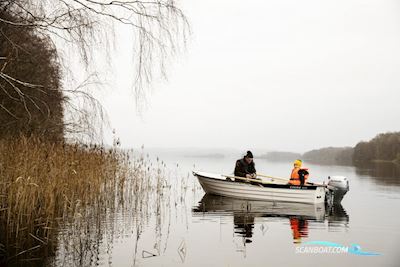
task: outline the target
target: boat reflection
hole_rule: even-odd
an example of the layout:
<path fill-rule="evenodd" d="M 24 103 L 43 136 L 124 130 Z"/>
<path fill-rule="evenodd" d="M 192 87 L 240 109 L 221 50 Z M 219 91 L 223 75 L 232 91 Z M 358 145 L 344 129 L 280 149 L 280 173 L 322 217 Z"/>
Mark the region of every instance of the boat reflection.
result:
<path fill-rule="evenodd" d="M 301 243 L 302 237 L 308 237 L 308 220 L 301 217 L 295 217 L 291 216 L 293 217 L 289 217 L 290 226 L 291 226 L 294 243 Z"/>
<path fill-rule="evenodd" d="M 244 200 L 208 194 L 205 194 L 201 200 L 198 206 L 193 208 L 192 212 L 193 216 L 199 216 L 214 217 L 216 216 L 233 217 L 234 229 L 235 234 L 244 238 L 244 243 L 251 243 L 254 232 L 255 219 L 270 218 L 288 220 L 292 234 L 294 243 L 301 243 L 303 238 L 307 238 L 309 233 L 309 224 L 312 223 L 314 228 L 323 228 L 327 227 L 329 231 L 338 231 L 348 228 L 349 216 L 341 205 L 337 205 L 329 207 L 324 204 L 309 204 L 281 202 L 271 202 Z"/>

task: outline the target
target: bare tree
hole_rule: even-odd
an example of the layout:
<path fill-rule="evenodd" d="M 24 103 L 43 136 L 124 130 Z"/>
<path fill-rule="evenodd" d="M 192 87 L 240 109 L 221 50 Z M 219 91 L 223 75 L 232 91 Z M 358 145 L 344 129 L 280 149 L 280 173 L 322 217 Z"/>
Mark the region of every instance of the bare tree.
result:
<path fill-rule="evenodd" d="M 188 22 L 182 11 L 173 0 L 136 1 L 124 0 L 111 1 L 97 0 L 0 0 L 0 24 L 16 29 L 31 29 L 40 40 L 48 40 L 54 50 L 58 50 L 55 43 L 61 40 L 79 51 L 80 57 L 86 66 L 90 66 L 93 61 L 93 47 L 101 43 L 107 47 L 107 41 L 112 40 L 113 29 L 116 24 L 122 24 L 131 28 L 135 35 L 135 41 L 133 45 L 135 70 L 133 74 L 134 89 L 137 103 L 145 98 L 145 88 L 153 80 L 155 72 L 165 75 L 165 63 L 167 58 L 184 46 L 189 29 Z M 0 31 L 0 41 L 7 44 L 12 52 L 7 54 L 0 54 L 0 82 L 7 86 L 7 93 L 3 96 L 11 97 L 25 105 L 29 102 L 43 113 L 43 107 L 37 104 L 39 100 L 29 99 L 29 94 L 26 94 L 27 88 L 31 91 L 43 90 L 43 85 L 38 81 L 28 78 L 22 79 L 15 75 L 10 75 L 7 67 L 19 54 L 25 48 L 15 41 L 4 31 Z M 91 103 L 90 106 L 101 111 L 95 99 L 83 89 L 83 85 L 101 82 L 101 79 L 93 80 L 90 74 L 88 78 L 78 89 L 62 88 L 64 96 L 81 97 L 81 103 Z M 83 112 L 82 108 L 75 106 L 68 98 L 64 98 L 67 108 Z M 0 103 L 0 110 L 14 117 L 13 111 Z M 82 125 L 82 120 L 87 114 L 71 123 L 67 123 L 75 126 Z M 26 108 L 26 116 L 30 116 L 30 110 Z M 84 113 L 90 113 L 87 109 Z M 55 90 L 60 88 L 51 88 Z"/>

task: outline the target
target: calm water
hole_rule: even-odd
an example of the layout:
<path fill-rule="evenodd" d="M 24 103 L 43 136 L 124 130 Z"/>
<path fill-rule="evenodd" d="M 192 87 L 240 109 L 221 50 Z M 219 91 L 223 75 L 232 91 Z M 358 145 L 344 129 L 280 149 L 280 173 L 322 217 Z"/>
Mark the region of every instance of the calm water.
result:
<path fill-rule="evenodd" d="M 105 212 L 100 221 L 89 222 L 84 226 L 88 229 L 79 234 L 84 236 L 78 244 L 67 245 L 72 226 L 67 226 L 60 234 L 59 248 L 54 258 L 49 259 L 49 263 L 58 265 L 141 266 L 354 266 L 400 266 L 400 170 L 391 165 L 368 166 L 361 168 L 337 166 L 321 166 L 307 164 L 311 172 L 310 181 L 321 182 L 329 175 L 344 175 L 350 179 L 350 190 L 342 202 L 341 206 L 330 208 L 324 206 L 246 201 L 209 195 L 205 195 L 197 181 L 189 172 L 193 169 L 226 174 L 232 173 L 235 159 L 179 158 L 166 159 L 169 170 L 168 178 L 170 186 L 162 196 L 148 198 L 138 214 L 133 212 L 128 204 L 123 208 Z M 380 256 L 363 256 L 351 254 L 296 254 L 296 247 L 300 247 L 309 241 L 327 241 L 349 246 L 357 243 L 363 251 L 380 253 Z M 270 175 L 289 176 L 291 164 L 256 160 L 257 171 Z"/>

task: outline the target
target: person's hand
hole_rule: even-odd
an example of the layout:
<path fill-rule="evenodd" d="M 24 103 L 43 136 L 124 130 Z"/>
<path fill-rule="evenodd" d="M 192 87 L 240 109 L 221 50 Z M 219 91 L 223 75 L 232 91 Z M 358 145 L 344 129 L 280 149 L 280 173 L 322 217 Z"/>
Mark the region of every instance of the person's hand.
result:
<path fill-rule="evenodd" d="M 251 178 L 256 178 L 257 176 L 254 172 L 252 175 L 251 173 Z"/>
<path fill-rule="evenodd" d="M 246 178 L 252 178 L 252 175 L 250 174 L 246 174 Z"/>

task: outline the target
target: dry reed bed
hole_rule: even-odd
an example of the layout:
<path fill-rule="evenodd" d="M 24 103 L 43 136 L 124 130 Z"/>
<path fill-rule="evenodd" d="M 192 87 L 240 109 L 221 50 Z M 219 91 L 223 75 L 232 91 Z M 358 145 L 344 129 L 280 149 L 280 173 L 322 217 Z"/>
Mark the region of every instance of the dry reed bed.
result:
<path fill-rule="evenodd" d="M 152 166 L 146 158 L 142 156 L 133 158 L 130 153 L 123 153 L 116 148 L 106 150 L 97 146 L 83 146 L 78 144 L 48 143 L 36 139 L 23 137 L 13 140 L 0 140 L 0 260 L 2 255 L 10 262 L 17 260 L 41 260 L 45 257 L 52 255 L 57 244 L 56 236 L 60 224 L 64 225 L 68 222 L 76 227 L 76 236 L 81 236 L 90 218 L 101 222 L 101 216 L 119 207 L 132 207 L 134 213 L 141 218 L 146 217 L 144 206 L 146 202 L 154 193 L 162 195 L 161 191 L 165 187 L 162 168 L 163 164 L 158 162 L 157 166 Z M 95 222 L 93 227 L 97 229 Z"/>

